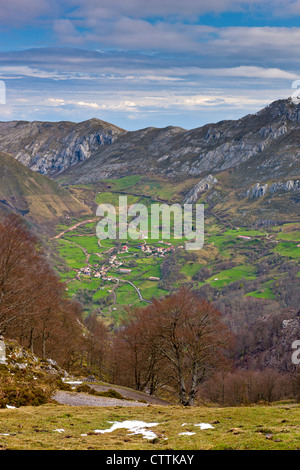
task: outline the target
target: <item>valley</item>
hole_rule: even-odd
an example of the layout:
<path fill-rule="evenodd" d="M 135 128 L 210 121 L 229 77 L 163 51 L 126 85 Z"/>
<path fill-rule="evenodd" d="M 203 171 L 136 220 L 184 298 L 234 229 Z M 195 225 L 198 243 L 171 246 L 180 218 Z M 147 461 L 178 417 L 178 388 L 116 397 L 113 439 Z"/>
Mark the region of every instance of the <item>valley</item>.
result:
<path fill-rule="evenodd" d="M 282 285 L 292 277 L 294 283 L 299 283 L 300 233 L 300 222 L 263 225 L 237 226 L 234 221 L 205 205 L 205 237 L 203 249 L 196 251 L 185 251 L 184 240 L 143 239 L 142 234 L 140 240 L 98 240 L 96 232 L 97 219 L 72 219 L 56 228 L 57 233 L 53 239 L 59 253 L 65 264 L 61 277 L 67 283 L 68 295 L 82 302 L 86 316 L 94 310 L 111 327 L 117 326 L 120 320 L 125 314 L 127 307 L 144 305 L 153 299 L 174 291 L 183 285 L 187 285 L 200 295 L 209 296 L 219 304 L 234 293 L 245 300 L 253 298 L 259 303 L 283 307 L 281 296 Z M 153 178 L 147 182 L 146 177 L 135 176 L 112 180 L 106 180 L 101 183 L 107 186 L 103 192 L 89 188 L 90 192 L 94 194 L 96 204 L 108 202 L 117 204 L 119 195 L 127 194 L 129 203 L 143 202 L 145 206 L 170 197 L 170 203 L 179 201 L 181 197 L 177 186 L 171 186 Z M 198 202 L 205 202 L 202 194 Z M 251 321 L 259 320 L 259 316 Z M 150 194 L 155 190 L 155 196 Z M 293 304 L 287 306 L 293 308 Z"/>

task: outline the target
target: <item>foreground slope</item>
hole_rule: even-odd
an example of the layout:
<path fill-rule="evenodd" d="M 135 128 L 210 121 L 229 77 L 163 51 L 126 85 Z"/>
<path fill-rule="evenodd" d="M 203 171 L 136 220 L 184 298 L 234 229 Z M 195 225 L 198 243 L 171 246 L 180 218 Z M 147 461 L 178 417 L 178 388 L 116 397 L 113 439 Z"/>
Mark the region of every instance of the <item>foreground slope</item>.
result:
<path fill-rule="evenodd" d="M 295 450 L 299 448 L 300 429 L 299 424 L 299 405 L 284 403 L 272 406 L 228 407 L 204 407 L 190 408 L 175 406 L 118 407 L 81 407 L 45 405 L 38 407 L 28 407 L 0 410 L 0 444 L 3 449 L 21 450 L 149 450 L 153 452 L 160 450 L 165 457 L 174 450 Z M 144 426 L 148 432 L 151 431 L 150 439 L 144 438 L 142 432 L 134 434 L 129 424 Z M 202 462 L 203 454 L 195 454 L 193 464 Z M 112 422 L 120 424 L 114 431 L 108 432 L 112 427 Z M 211 425 L 202 430 L 200 424 Z"/>

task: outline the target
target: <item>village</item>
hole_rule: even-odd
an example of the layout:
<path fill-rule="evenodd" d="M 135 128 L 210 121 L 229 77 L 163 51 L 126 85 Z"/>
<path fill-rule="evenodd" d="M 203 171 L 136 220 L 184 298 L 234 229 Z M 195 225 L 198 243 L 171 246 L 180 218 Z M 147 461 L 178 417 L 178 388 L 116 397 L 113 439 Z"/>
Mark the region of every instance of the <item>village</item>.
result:
<path fill-rule="evenodd" d="M 108 264 L 89 264 L 82 268 L 73 270 L 77 273 L 76 279 L 81 281 L 81 276 L 101 279 L 105 281 L 112 281 L 118 279 L 113 275 L 109 275 L 109 271 L 112 270 L 124 275 L 132 273 L 132 269 L 124 267 L 124 257 L 118 260 L 118 255 L 123 255 L 130 252 L 131 249 L 137 247 L 130 247 L 125 244 L 115 254 L 111 254 L 108 260 Z M 163 258 L 167 254 L 175 250 L 175 247 L 171 243 L 160 240 L 159 243 L 165 246 L 151 246 L 144 242 L 143 244 L 139 244 L 137 248 L 146 256 Z M 132 256 L 139 256 L 137 251 L 132 252 Z M 150 280 L 160 280 L 156 277 L 149 277 Z M 178 248 L 184 248 L 182 246 Z"/>

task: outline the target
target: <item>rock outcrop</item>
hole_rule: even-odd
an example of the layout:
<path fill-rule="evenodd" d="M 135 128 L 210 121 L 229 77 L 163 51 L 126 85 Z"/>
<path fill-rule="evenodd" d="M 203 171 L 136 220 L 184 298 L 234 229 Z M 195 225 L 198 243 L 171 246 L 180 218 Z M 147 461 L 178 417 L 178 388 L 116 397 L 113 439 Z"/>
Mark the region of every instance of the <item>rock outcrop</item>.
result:
<path fill-rule="evenodd" d="M 299 191 L 300 189 L 300 180 L 289 180 L 285 182 L 280 182 L 274 183 L 270 186 L 269 191 L 272 193 L 279 191 Z"/>
<path fill-rule="evenodd" d="M 258 198 L 264 196 L 266 193 L 268 188 L 268 184 L 262 185 L 258 183 L 256 183 L 255 186 L 248 190 L 246 194 L 249 198 Z"/>
<path fill-rule="evenodd" d="M 246 191 L 246 196 L 250 198 L 259 198 L 267 194 L 267 192 L 274 193 L 283 191 L 287 192 L 288 191 L 300 191 L 300 180 L 289 180 L 285 182 L 277 182 L 270 185 L 266 184 L 263 185 L 259 183 L 257 183 L 251 188 Z"/>
<path fill-rule="evenodd" d="M 215 179 L 212 175 L 208 175 L 208 176 L 204 178 L 189 191 L 184 200 L 184 203 L 192 204 L 197 202 L 201 194 L 214 186 L 218 182 L 216 178 Z"/>

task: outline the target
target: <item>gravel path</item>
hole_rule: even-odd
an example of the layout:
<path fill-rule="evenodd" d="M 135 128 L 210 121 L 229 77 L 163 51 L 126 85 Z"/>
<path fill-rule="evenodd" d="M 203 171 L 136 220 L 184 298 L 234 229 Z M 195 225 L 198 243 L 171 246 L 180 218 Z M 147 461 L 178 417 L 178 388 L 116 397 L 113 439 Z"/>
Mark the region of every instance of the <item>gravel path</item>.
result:
<path fill-rule="evenodd" d="M 75 406 L 102 406 L 106 407 L 115 406 L 134 407 L 141 406 L 146 406 L 149 404 L 133 401 L 116 399 L 112 398 L 101 397 L 89 395 L 84 393 L 68 392 L 63 391 L 59 391 L 54 394 L 52 398 L 61 404 Z"/>
<path fill-rule="evenodd" d="M 165 406 L 170 404 L 167 401 L 153 396 L 151 396 L 139 391 L 137 391 L 123 387 L 114 385 L 108 385 L 88 384 L 98 392 L 104 392 L 110 390 L 108 389 L 113 389 L 121 394 L 125 398 L 137 401 L 139 400 L 143 400 L 147 402 L 147 404 L 152 404 L 161 405 Z"/>

